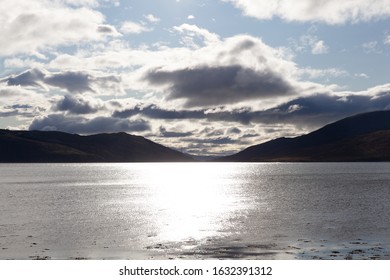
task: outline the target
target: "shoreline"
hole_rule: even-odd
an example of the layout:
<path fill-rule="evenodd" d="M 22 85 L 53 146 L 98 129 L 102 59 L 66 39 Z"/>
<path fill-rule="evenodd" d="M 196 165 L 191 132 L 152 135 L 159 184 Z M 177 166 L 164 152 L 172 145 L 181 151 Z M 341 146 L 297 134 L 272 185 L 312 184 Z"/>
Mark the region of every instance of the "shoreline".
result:
<path fill-rule="evenodd" d="M 180 242 L 163 242 L 146 246 L 144 249 L 134 249 L 122 247 L 115 248 L 110 246 L 85 248 L 81 249 L 76 252 L 58 249 L 49 249 L 47 245 L 32 242 L 28 247 L 15 246 L 1 242 L 0 249 L 0 260 L 167 260 L 171 259 L 178 260 L 390 260 L 390 244 L 385 242 L 376 242 L 359 239 L 346 241 L 311 240 L 303 238 L 295 240 L 291 240 L 255 243 L 257 242 L 246 243 L 241 240 L 228 238 L 227 240 L 218 240 L 208 239 L 204 241 L 189 240 Z M 1 236 L 0 240 L 5 238 Z"/>

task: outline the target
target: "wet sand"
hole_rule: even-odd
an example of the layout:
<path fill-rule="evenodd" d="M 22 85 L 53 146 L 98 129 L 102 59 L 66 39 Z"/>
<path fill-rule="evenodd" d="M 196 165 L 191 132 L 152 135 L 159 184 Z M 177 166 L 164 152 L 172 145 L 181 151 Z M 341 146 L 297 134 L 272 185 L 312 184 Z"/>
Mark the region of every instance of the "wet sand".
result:
<path fill-rule="evenodd" d="M 77 251 L 70 251 L 65 248 L 52 248 L 43 241 L 31 235 L 24 236 L 14 235 L 1 235 L 0 240 L 0 259 L 19 259 L 40 260 L 63 259 L 75 260 L 98 259 L 122 259 L 145 260 L 183 259 L 198 260 L 208 259 L 253 260 L 369 260 L 390 260 L 390 244 L 359 239 L 342 242 L 333 242 L 325 239 L 315 240 L 302 238 L 295 240 L 280 240 L 276 239 L 271 242 L 258 243 L 260 242 L 247 243 L 239 238 L 210 238 L 200 241 L 190 239 L 180 242 L 152 243 L 141 250 L 119 244 L 115 245 L 92 241 L 89 248 L 81 248 Z"/>
<path fill-rule="evenodd" d="M 186 259 L 231 259 L 262 260 L 308 260 L 312 259 L 317 260 L 390 260 L 390 245 L 377 242 L 368 242 L 360 239 L 341 243 L 336 243 L 326 240 L 321 240 L 299 239 L 293 242 L 273 243 L 243 243 L 240 239 L 232 240 L 229 242 L 208 239 L 204 244 L 198 246 L 195 242 L 188 241 L 183 244 L 157 244 L 148 248 L 147 249 L 157 254 L 152 258 Z"/>

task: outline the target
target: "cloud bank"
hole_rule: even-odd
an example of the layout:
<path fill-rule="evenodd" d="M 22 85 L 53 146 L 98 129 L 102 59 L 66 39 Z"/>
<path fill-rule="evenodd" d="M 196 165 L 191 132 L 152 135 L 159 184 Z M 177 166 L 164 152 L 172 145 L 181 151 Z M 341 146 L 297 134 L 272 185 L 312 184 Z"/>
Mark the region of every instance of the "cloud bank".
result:
<path fill-rule="evenodd" d="M 186 69 L 171 71 L 156 70 L 148 73 L 146 79 L 153 85 L 169 85 L 169 94 L 168 99 L 186 99 L 185 106 L 189 107 L 200 106 L 207 106 L 239 102 L 245 100 L 258 99 L 290 95 L 295 93 L 294 88 L 282 77 L 277 73 L 270 70 L 264 71 L 257 71 L 238 65 L 233 65 L 229 66 L 209 67 L 208 66 L 191 69 Z"/>
<path fill-rule="evenodd" d="M 121 119 L 110 117 L 97 117 L 92 119 L 88 119 L 78 116 L 65 116 L 61 114 L 53 114 L 43 117 L 35 118 L 29 127 L 29 130 L 57 131 L 61 131 L 69 133 L 86 134 L 108 133 L 121 132 L 141 132 L 150 130 L 150 125 L 145 120 L 138 120 L 132 121 L 125 119 Z"/>
<path fill-rule="evenodd" d="M 373 1 L 369 0 L 346 0 L 342 1 L 336 0 L 296 0 L 294 1 L 288 0 L 223 0 L 222 1 L 234 3 L 233 5 L 242 10 L 244 14 L 261 20 L 268 20 L 274 17 L 279 17 L 284 20 L 288 21 L 311 22 L 323 22 L 329 24 L 344 24 L 348 22 L 354 23 L 361 22 L 365 22 L 390 17 L 390 0 L 377 0 Z"/>
<path fill-rule="evenodd" d="M 122 94 L 123 90 L 121 87 L 121 78 L 116 75 L 104 75 L 94 72 L 76 71 L 50 72 L 45 70 L 35 69 L 30 69 L 18 75 L 12 75 L 1 80 L 0 82 L 5 82 L 10 86 L 37 87 L 47 88 L 48 87 L 54 87 L 66 90 L 71 93 L 75 93 L 94 92 L 102 95 L 109 94 Z"/>
<path fill-rule="evenodd" d="M 103 40 L 108 36 L 120 36 L 115 27 L 105 24 L 104 16 L 101 13 L 86 6 L 80 1 L 71 1 L 76 5 L 72 7 L 67 6 L 61 1 L 37 0 L 18 0 L 16 4 L 14 1 L 0 1 L 0 32 L 2 36 L 0 43 L 0 55 L 7 56 L 26 53 L 29 54 L 34 54 L 52 47 L 75 44 L 90 41 L 98 41 Z M 96 1 L 86 1 L 92 4 Z"/>

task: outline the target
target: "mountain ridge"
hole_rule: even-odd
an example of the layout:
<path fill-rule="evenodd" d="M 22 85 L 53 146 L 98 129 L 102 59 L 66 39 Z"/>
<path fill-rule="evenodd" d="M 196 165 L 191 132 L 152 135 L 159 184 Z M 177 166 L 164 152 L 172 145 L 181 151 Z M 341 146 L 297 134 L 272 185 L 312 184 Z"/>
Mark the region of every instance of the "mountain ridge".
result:
<path fill-rule="evenodd" d="M 107 162 L 145 162 L 194 161 L 191 157 L 182 153 L 159 144 L 140 136 L 131 135 L 123 132 L 115 133 L 105 133 L 85 136 L 56 131 L 22 131 L 0 130 L 0 162 Z"/>
<path fill-rule="evenodd" d="M 390 111 L 376 111 L 351 116 L 329 124 L 310 133 L 293 138 L 279 138 L 260 144 L 251 146 L 235 154 L 217 159 L 211 161 L 254 162 L 299 162 L 344 161 L 390 161 Z M 181 162 L 202 160 L 202 157 L 195 158 L 191 155 L 185 154 L 156 143 L 143 137 L 129 134 L 123 132 L 95 134 L 86 136 L 56 131 L 16 131 L 0 129 L 0 162 L 6 163 L 35 162 L 170 162 L 174 161 Z"/>
<path fill-rule="evenodd" d="M 327 125 L 310 133 L 293 138 L 279 138 L 257 145 L 251 146 L 236 154 L 220 158 L 216 161 L 241 161 L 245 162 L 290 161 L 305 161 L 309 162 L 314 161 L 390 161 L 390 111 L 375 111 L 351 116 Z"/>

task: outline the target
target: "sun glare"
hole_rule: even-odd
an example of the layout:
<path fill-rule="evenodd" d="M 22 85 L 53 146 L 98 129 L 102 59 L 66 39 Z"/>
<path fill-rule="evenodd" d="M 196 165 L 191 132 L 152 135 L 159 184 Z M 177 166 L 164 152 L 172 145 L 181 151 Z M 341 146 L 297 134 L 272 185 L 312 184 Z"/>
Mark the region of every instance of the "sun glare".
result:
<path fill-rule="evenodd" d="M 220 229 L 228 223 L 230 215 L 234 212 L 238 198 L 234 190 L 234 178 L 230 177 L 231 173 L 230 170 L 217 170 L 211 167 L 212 164 L 190 164 L 176 163 L 174 164 L 156 164 L 155 169 L 152 173 L 144 174 L 147 187 L 150 188 L 150 195 L 148 205 L 153 208 L 158 216 L 159 225 L 157 230 L 161 238 L 168 241 L 174 241 L 188 239 L 201 239 L 214 234 Z"/>

